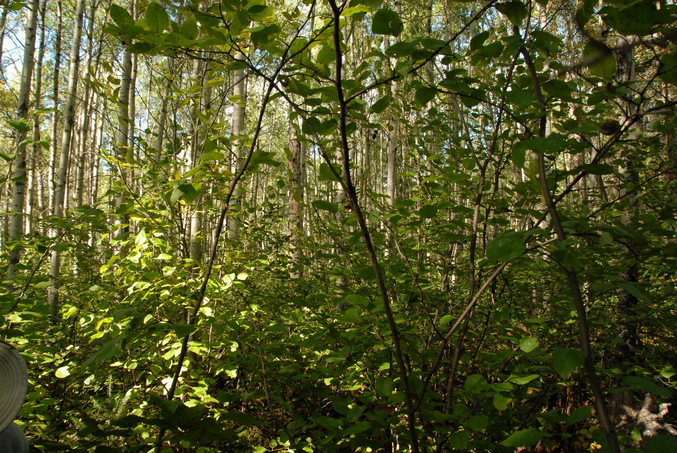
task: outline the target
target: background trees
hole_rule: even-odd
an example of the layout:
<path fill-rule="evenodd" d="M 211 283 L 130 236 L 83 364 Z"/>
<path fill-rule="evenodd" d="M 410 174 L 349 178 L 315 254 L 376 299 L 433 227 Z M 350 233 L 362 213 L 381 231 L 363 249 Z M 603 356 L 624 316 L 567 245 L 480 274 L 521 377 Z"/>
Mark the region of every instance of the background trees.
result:
<path fill-rule="evenodd" d="M 37 27 L 45 30 L 42 78 L 55 94 L 32 110 L 34 163 L 26 168 L 33 193 L 4 219 L 3 252 L 18 257 L 2 291 L 3 333 L 31 362 L 33 390 L 23 411 L 32 443 L 43 450 L 228 451 L 510 451 L 517 447 L 569 450 L 640 448 L 673 452 L 675 432 L 665 405 L 674 397 L 675 315 L 674 87 L 675 83 L 674 8 L 663 3 L 427 2 L 425 9 L 415 2 L 229 2 L 82 2 L 84 16 L 48 3 Z M 60 53 L 79 54 L 78 24 L 82 25 L 86 63 L 64 97 Z M 4 153 L 6 200 L 24 178 L 11 168 L 22 156 Z M 6 5 L 6 30 L 20 36 L 22 14 L 39 6 Z M 13 61 L 19 54 L 3 46 L 8 99 L 20 80 Z M 32 229 L 10 234 L 10 225 L 30 212 L 38 213 Z M 59 300 L 50 326 L 47 287 Z M 62 265 L 51 276 L 46 262 L 60 259 Z M 650 421 L 636 416 L 643 403 L 648 409 Z M 38 120 L 49 112 L 52 124 Z"/>

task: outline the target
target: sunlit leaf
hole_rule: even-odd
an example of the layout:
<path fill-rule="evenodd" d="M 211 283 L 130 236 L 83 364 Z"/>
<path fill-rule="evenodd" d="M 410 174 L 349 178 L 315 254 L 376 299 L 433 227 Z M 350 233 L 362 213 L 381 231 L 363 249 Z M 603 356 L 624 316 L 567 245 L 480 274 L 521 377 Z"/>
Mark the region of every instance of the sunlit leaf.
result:
<path fill-rule="evenodd" d="M 152 0 L 148 5 L 146 11 L 145 16 L 146 22 L 150 27 L 151 31 L 158 33 L 163 31 L 168 28 L 170 22 L 168 13 L 166 11 L 162 6 Z"/>
<path fill-rule="evenodd" d="M 528 428 L 528 429 L 517 431 L 515 432 L 502 442 L 501 441 L 501 445 L 508 447 L 530 447 L 535 445 L 540 439 L 544 437 L 544 433 L 536 428 Z"/>
<path fill-rule="evenodd" d="M 133 27 L 136 23 L 128 11 L 124 8 L 116 4 L 111 4 L 109 11 L 110 16 L 113 20 L 120 28 L 125 29 Z"/>
<path fill-rule="evenodd" d="M 527 337 L 520 340 L 519 346 L 521 350 L 527 353 L 531 352 L 537 348 L 538 348 L 539 344 L 538 338 L 534 337 Z"/>

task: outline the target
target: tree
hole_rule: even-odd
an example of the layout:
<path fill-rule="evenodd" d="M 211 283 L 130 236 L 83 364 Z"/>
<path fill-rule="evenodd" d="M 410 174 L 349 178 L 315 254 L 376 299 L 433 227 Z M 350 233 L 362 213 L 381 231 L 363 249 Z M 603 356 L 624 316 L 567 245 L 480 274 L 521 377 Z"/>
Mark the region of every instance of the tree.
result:
<path fill-rule="evenodd" d="M 66 201 L 66 188 L 71 161 L 70 157 L 72 145 L 73 129 L 75 118 L 76 99 L 80 67 L 80 44 L 82 32 L 84 9 L 84 0 L 78 0 L 75 12 L 75 25 L 73 32 L 72 44 L 69 61 L 68 91 L 64 109 L 64 122 L 59 159 L 56 190 L 52 215 L 56 217 L 62 217 L 67 208 Z M 51 309 L 51 315 L 54 324 L 58 321 L 59 303 L 58 293 L 60 274 L 60 253 L 58 249 L 54 249 L 51 256 L 50 275 L 52 282 L 50 289 L 48 302 Z M 54 234 L 52 238 L 57 239 L 59 234 Z"/>
<path fill-rule="evenodd" d="M 65 178 L 65 193 L 82 193 L 89 205 L 65 201 L 65 216 L 37 219 L 35 234 L 21 236 L 25 264 L 13 279 L 20 291 L 0 293 L 10 308 L 2 331 L 35 363 L 34 391 L 25 408 L 34 445 L 44 451 L 128 448 L 146 451 L 484 451 L 675 450 L 667 405 L 675 392 L 675 230 L 670 136 L 677 125 L 675 30 L 677 10 L 646 0 L 624 3 L 430 2 L 190 2 L 165 0 L 116 4 L 88 17 L 88 37 L 104 36 L 83 50 L 91 66 L 78 83 L 82 109 L 75 125 L 93 124 L 96 131 L 72 135 L 71 168 L 82 159 L 76 178 Z M 47 253 L 59 250 L 69 278 L 60 278 L 58 323 L 49 324 Z M 624 426 L 616 424 L 617 407 L 606 407 L 625 391 L 650 396 L 627 405 Z M 620 334 L 642 347 L 620 361 Z M 39 232 L 60 225 L 59 244 Z M 56 24 L 59 12 L 48 7 L 46 21 Z M 44 78 L 52 77 L 55 63 L 46 59 Z M 51 140 L 49 127 L 42 125 L 41 140 Z M 622 295 L 634 297 L 625 314 Z"/>
<path fill-rule="evenodd" d="M 26 179 L 26 159 L 27 145 L 26 141 L 27 133 L 30 129 L 29 116 L 30 95 L 33 77 L 35 45 L 37 29 L 37 21 L 39 10 L 39 0 L 33 0 L 30 7 L 26 9 L 26 27 L 21 81 L 15 120 L 11 123 L 15 130 L 15 142 L 16 154 L 14 158 L 14 169 L 13 173 L 14 189 L 12 200 L 12 216 L 9 231 L 9 241 L 17 241 L 24 232 L 24 210 Z M 10 281 L 13 279 L 16 266 L 19 262 L 21 249 L 16 243 L 9 257 L 7 274 Z"/>

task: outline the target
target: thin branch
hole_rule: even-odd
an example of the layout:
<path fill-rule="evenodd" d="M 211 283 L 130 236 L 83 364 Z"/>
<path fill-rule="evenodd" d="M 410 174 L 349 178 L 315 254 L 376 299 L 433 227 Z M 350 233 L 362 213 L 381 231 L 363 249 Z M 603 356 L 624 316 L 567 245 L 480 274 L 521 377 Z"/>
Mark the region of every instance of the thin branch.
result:
<path fill-rule="evenodd" d="M 584 354 L 584 366 L 594 398 L 597 415 L 611 451 L 615 453 L 621 453 L 619 442 L 613 425 L 609 416 L 601 386 L 595 369 L 586 310 L 583 296 L 581 290 L 577 272 L 569 263 L 561 263 L 567 276 L 572 297 L 577 313 L 581 348 Z M 557 208 L 549 189 L 547 179 L 547 172 L 544 152 L 537 153 L 539 175 L 539 179 L 543 196 L 559 241 L 562 247 L 567 247 L 566 241 L 567 236 L 559 216 Z M 533 89 L 537 99 L 541 116 L 540 118 L 539 137 L 543 138 L 547 137 L 547 118 L 546 103 L 535 66 L 526 47 L 521 47 L 520 49 L 532 79 Z M 515 26 L 513 33 L 519 37 L 519 30 Z"/>

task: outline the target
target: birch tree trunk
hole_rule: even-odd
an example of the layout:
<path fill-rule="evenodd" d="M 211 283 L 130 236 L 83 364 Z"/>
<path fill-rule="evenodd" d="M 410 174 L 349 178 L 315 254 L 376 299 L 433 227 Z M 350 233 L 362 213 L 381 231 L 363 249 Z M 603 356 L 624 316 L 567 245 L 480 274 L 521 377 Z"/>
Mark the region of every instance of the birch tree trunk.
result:
<path fill-rule="evenodd" d="M 118 100 L 118 130 L 116 140 L 116 158 L 121 161 L 126 160 L 129 155 L 129 135 L 131 127 L 130 112 L 130 89 L 132 85 L 132 76 L 133 64 L 132 53 L 125 48 L 123 55 L 121 79 Z M 124 218 L 126 216 L 122 215 L 116 219 L 114 237 L 118 240 L 128 228 L 124 226 L 127 223 Z M 126 195 L 121 191 L 117 196 L 115 202 L 116 209 L 119 210 L 126 201 Z M 124 180 L 126 176 L 124 169 L 120 166 L 118 166 L 119 175 L 120 179 Z M 133 2 L 130 2 L 130 6 L 133 6 Z"/>
<path fill-rule="evenodd" d="M 389 205 L 393 205 L 396 199 L 397 193 L 397 154 L 399 139 L 399 128 L 398 119 L 393 111 L 388 121 L 386 160 L 387 186 L 387 201 Z M 391 85 L 391 94 L 395 100 L 398 87 L 397 81 L 393 81 Z M 396 1 L 394 6 L 397 13 L 401 15 L 401 1 Z"/>
<path fill-rule="evenodd" d="M 233 95 L 236 100 L 233 105 L 231 132 L 231 173 L 236 174 L 240 164 L 242 155 L 243 141 L 241 136 L 244 132 L 245 122 L 246 102 L 247 82 L 245 69 L 236 69 L 233 74 L 234 80 Z M 229 220 L 229 237 L 234 238 L 238 237 L 239 221 L 231 217 Z M 241 188 L 237 188 L 233 200 L 233 205 L 236 206 L 240 204 L 241 198 L 238 193 Z M 244 58 L 242 52 L 237 52 L 234 59 L 239 60 Z"/>
<path fill-rule="evenodd" d="M 22 74 L 16 113 L 17 128 L 15 137 L 16 153 L 13 172 L 14 186 L 11 210 L 12 214 L 8 234 L 10 241 L 17 240 L 24 232 L 24 213 L 26 166 L 26 137 L 29 129 L 28 114 L 30 99 L 30 94 L 33 72 L 37 21 L 39 5 L 39 0 L 32 0 L 30 7 L 26 9 L 26 15 L 25 39 Z M 10 280 L 14 277 L 16 267 L 20 259 L 20 247 L 14 247 L 10 253 L 8 267 L 8 276 Z"/>
<path fill-rule="evenodd" d="M 38 170 L 37 160 L 42 153 L 41 140 L 40 116 L 36 116 L 32 134 L 32 139 L 31 152 L 29 158 L 29 166 L 30 170 L 27 176 L 27 183 L 28 199 L 26 205 L 26 222 L 25 231 L 30 234 L 34 229 L 34 211 L 36 204 L 36 173 Z M 45 18 L 46 16 L 46 2 L 44 2 L 41 8 L 40 15 L 40 39 L 38 55 L 35 65 L 35 70 L 34 109 L 37 110 L 42 106 L 42 73 L 45 50 L 46 28 Z"/>
<path fill-rule="evenodd" d="M 82 32 L 84 9 L 84 0 L 78 0 L 76 6 L 75 19 L 69 63 L 68 89 L 64 115 L 64 124 L 61 143 L 57 185 L 52 213 L 56 217 L 62 216 L 66 207 L 65 201 L 70 161 L 71 144 L 73 135 L 72 131 L 74 126 L 76 98 L 80 67 L 80 43 Z M 56 324 L 58 313 L 58 294 L 60 271 L 60 251 L 54 250 L 51 257 L 50 270 L 51 285 L 48 292 L 48 301 L 52 318 L 52 323 Z M 57 234 L 53 234 L 54 239 Z"/>
<path fill-rule="evenodd" d="M 290 274 L 291 279 L 300 279 L 303 275 L 303 269 L 300 263 L 301 253 L 300 248 L 304 235 L 303 203 L 304 197 L 305 165 L 305 157 L 303 151 L 303 144 L 298 140 L 296 128 L 292 120 L 290 120 L 289 129 L 289 183 L 290 183 L 288 204 L 289 214 L 289 230 L 292 268 Z"/>
<path fill-rule="evenodd" d="M 618 355 L 621 360 L 627 360 L 632 358 L 640 344 L 635 317 L 638 298 L 625 288 L 620 288 L 618 294 L 619 337 L 621 341 L 619 346 Z M 633 227 L 634 220 L 639 214 L 637 195 L 636 191 L 639 181 L 638 167 L 639 159 L 629 148 L 625 158 L 624 167 L 620 169 L 623 178 L 620 196 L 627 198 L 628 202 L 622 215 L 622 220 L 626 228 L 631 231 Z M 626 85 L 630 84 L 635 78 L 634 46 L 630 45 L 625 37 L 621 37 L 616 55 L 617 65 L 617 75 L 619 83 Z M 620 273 L 620 279 L 632 285 L 639 281 L 639 265 L 633 245 L 629 242 L 626 246 L 625 260 L 627 267 Z M 627 96 L 623 98 L 623 123 L 629 122 L 637 112 L 637 108 Z M 629 133 L 630 141 L 637 138 L 638 126 L 633 126 Z"/>
<path fill-rule="evenodd" d="M 87 152 L 89 144 L 89 140 L 91 120 L 94 109 L 91 102 L 92 92 L 91 87 L 86 83 L 83 88 L 81 118 L 82 118 L 80 132 L 80 158 L 77 163 L 77 168 L 75 198 L 75 206 L 81 206 L 84 201 L 85 171 L 88 167 L 88 159 L 94 159 L 95 155 Z M 94 55 L 94 27 L 97 5 L 93 4 L 90 9 L 88 16 L 87 39 L 87 44 L 85 53 L 86 59 L 83 68 L 87 71 L 91 65 Z"/>
<path fill-rule="evenodd" d="M 170 90 L 173 82 L 173 60 L 170 56 L 168 59 L 168 73 L 165 80 L 163 90 L 160 115 L 158 119 L 157 130 L 157 134 L 154 146 L 155 152 L 155 158 L 156 164 L 159 164 L 164 154 L 164 143 L 169 101 Z"/>
<path fill-rule="evenodd" d="M 52 212 L 54 207 L 54 199 L 56 191 L 56 181 L 55 177 L 56 171 L 57 150 L 59 145 L 58 139 L 59 135 L 60 117 L 58 109 L 59 105 L 60 93 L 61 52 L 62 43 L 63 13 L 61 2 L 55 2 L 57 12 L 54 51 L 54 64 L 52 94 L 52 102 L 54 110 L 52 116 L 52 132 L 50 146 L 50 150 L 47 179 L 48 183 L 47 197 L 48 203 L 47 208 L 48 212 Z"/>
<path fill-rule="evenodd" d="M 0 18 L 0 74 L 4 74 L 4 67 L 2 63 L 2 60 L 4 48 L 4 40 L 5 36 L 7 19 L 9 11 L 9 8 L 4 7 L 6 8 L 2 8 L 2 12 Z"/>
<path fill-rule="evenodd" d="M 200 160 L 201 148 L 206 136 L 207 125 L 201 120 L 202 114 L 209 112 L 211 101 L 211 88 L 205 85 L 205 79 L 209 69 L 208 63 L 198 59 L 194 60 L 194 71 L 193 75 L 194 79 L 199 80 L 203 88 L 198 93 L 199 99 L 196 100 L 194 108 L 192 121 L 193 125 L 193 137 L 191 158 L 192 166 L 197 165 Z M 192 208 L 190 223 L 190 246 L 189 253 L 191 258 L 197 263 L 202 263 L 204 256 L 204 238 L 202 233 L 203 219 L 202 201 L 199 197 Z"/>

